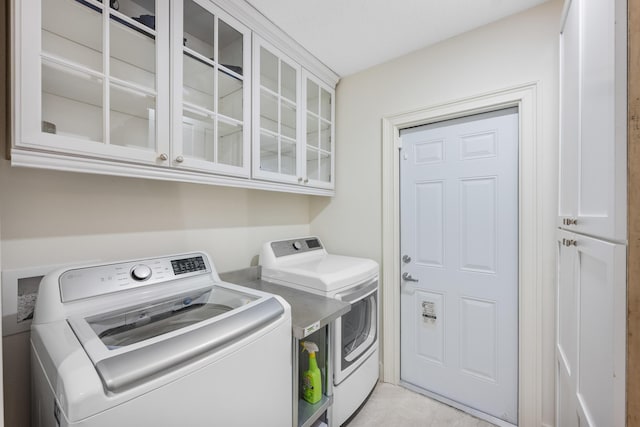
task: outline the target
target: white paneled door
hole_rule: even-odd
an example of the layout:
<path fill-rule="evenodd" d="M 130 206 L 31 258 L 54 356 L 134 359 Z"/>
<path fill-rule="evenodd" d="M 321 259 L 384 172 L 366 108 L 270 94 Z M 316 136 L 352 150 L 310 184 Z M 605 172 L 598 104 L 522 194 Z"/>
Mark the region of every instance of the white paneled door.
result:
<path fill-rule="evenodd" d="M 408 129 L 401 131 L 402 147 L 400 155 L 402 276 L 401 281 L 401 380 L 464 407 L 513 424 L 517 423 L 518 377 L 518 112 L 513 108 Z"/>
<path fill-rule="evenodd" d="M 626 319 L 625 294 L 626 250 L 625 245 L 609 242 L 562 230 L 557 230 L 557 257 L 558 263 L 556 351 L 557 364 L 556 401 L 557 427 L 593 427 L 624 426 L 625 402 L 625 323 Z"/>

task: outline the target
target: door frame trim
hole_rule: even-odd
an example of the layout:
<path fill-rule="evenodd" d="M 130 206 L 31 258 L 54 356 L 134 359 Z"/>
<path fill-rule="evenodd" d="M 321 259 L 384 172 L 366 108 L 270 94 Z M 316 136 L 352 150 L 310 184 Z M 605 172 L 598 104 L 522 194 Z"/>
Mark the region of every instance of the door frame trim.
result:
<path fill-rule="evenodd" d="M 540 426 L 542 422 L 542 297 L 543 245 L 538 231 L 542 229 L 543 207 L 543 196 L 537 192 L 538 176 L 542 176 L 542 144 L 538 144 L 541 112 L 538 100 L 539 82 L 532 82 L 520 85 L 407 112 L 385 116 L 382 120 L 382 293 L 382 358 L 383 362 L 382 377 L 383 381 L 398 385 L 400 380 L 400 208 L 399 149 L 401 145 L 400 130 L 407 127 L 422 125 L 510 107 L 518 107 L 519 123 L 519 167 L 518 204 L 519 210 L 518 337 L 518 426 Z"/>

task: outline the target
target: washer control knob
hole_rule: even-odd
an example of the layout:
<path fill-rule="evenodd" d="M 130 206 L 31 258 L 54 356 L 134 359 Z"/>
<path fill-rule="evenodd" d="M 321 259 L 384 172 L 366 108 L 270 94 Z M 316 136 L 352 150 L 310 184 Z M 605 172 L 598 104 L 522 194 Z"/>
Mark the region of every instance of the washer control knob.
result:
<path fill-rule="evenodd" d="M 300 241 L 294 241 L 293 244 L 293 248 L 296 250 L 300 250 L 302 247 L 302 245 Z"/>
<path fill-rule="evenodd" d="M 152 270 L 147 266 L 143 264 L 138 264 L 132 268 L 131 273 L 130 273 L 132 278 L 137 281 L 144 281 L 150 278 L 152 274 Z"/>

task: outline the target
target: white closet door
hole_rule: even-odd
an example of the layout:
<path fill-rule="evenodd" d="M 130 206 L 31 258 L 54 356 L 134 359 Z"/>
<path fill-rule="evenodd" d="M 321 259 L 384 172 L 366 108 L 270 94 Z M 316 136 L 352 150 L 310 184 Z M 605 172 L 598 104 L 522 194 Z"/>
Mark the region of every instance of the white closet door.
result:
<path fill-rule="evenodd" d="M 561 106 L 559 226 L 581 233 L 618 241 L 626 240 L 626 124 L 626 41 L 626 21 L 616 15 L 626 10 L 626 2 L 618 0 L 571 0 L 561 35 Z"/>
<path fill-rule="evenodd" d="M 558 315 L 556 352 L 558 369 L 557 388 L 557 426 L 582 426 L 599 427 L 624 426 L 625 410 L 625 330 L 626 314 L 625 291 L 626 246 L 558 230 L 558 286 L 557 293 Z"/>

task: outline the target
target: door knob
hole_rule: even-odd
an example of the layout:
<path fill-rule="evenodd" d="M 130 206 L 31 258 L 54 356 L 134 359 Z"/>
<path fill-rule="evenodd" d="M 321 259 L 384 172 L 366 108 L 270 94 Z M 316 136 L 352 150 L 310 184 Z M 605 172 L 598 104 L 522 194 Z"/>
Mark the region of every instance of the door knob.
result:
<path fill-rule="evenodd" d="M 176 162 L 181 163 L 184 161 L 184 157 L 182 156 L 177 156 L 175 160 Z"/>
<path fill-rule="evenodd" d="M 412 277 L 409 272 L 404 272 L 402 275 L 402 279 L 406 281 L 414 282 L 418 282 L 419 280 Z"/>
<path fill-rule="evenodd" d="M 168 155 L 166 153 L 162 153 L 159 155 L 159 159 L 163 161 L 169 160 L 168 159 Z"/>
<path fill-rule="evenodd" d="M 410 263 L 412 259 L 411 258 L 410 256 L 405 254 L 405 255 L 402 256 L 402 261 L 405 263 Z"/>

